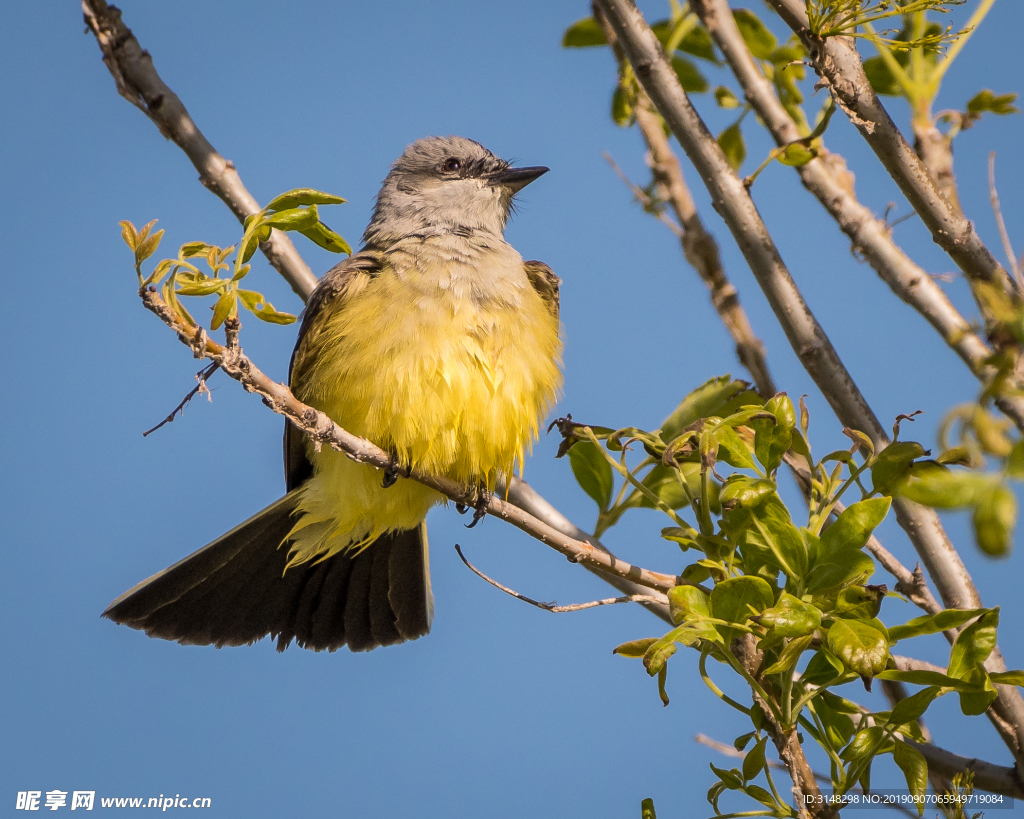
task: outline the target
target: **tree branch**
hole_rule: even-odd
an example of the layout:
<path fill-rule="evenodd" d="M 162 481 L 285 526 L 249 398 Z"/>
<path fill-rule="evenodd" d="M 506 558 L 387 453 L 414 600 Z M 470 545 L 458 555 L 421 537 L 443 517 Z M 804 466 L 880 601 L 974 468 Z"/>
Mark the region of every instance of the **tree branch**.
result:
<path fill-rule="evenodd" d="M 908 143 L 889 115 L 866 77 L 861 59 L 851 38 L 836 36 L 822 40 L 810 32 L 804 0 L 767 0 L 807 46 L 814 69 L 839 106 L 845 111 L 932 234 L 933 240 L 946 251 L 971 282 L 993 282 L 1010 294 L 1014 287 L 1005 270 L 977 235 L 970 221 L 939 192 L 928 169 Z"/>
<path fill-rule="evenodd" d="M 199 173 L 200 182 L 223 201 L 240 221 L 260 210 L 260 205 L 244 186 L 233 164 L 218 153 L 201 132 L 178 97 L 163 81 L 155 70 L 150 54 L 143 50 L 131 30 L 122 22 L 121 11 L 102 0 L 81 0 L 86 24 L 95 36 L 103 55 L 103 60 L 114 79 L 118 93 L 146 114 L 166 138 L 171 140 L 183 150 Z M 318 281 L 285 233 L 274 230 L 267 242 L 261 243 L 260 248 L 271 264 L 288 282 L 294 291 L 305 300 Z"/>
<path fill-rule="evenodd" d="M 801 362 L 843 424 L 866 433 L 879 451 L 891 442 L 795 285 L 748 192 L 683 91 L 656 38 L 631 0 L 596 0 L 615 31 L 641 85 L 657 107 L 705 183 L 715 207 L 729 227 Z M 949 540 L 934 510 L 897 497 L 893 502 L 897 520 L 910 537 L 947 607 L 981 608 L 980 597 L 956 549 Z M 1002 688 L 995 708 L 1014 729 L 1011 734 L 1001 733 L 1020 763 L 1024 764 L 1024 701 L 1018 691 Z M 985 665 L 992 671 L 1005 670 L 1005 663 L 996 648 Z"/>
<path fill-rule="evenodd" d="M 986 362 L 993 351 L 973 330 L 932 277 L 912 261 L 893 239 L 888 226 L 856 199 L 851 178 L 842 157 L 820 148 L 818 158 L 796 168 L 805 187 L 832 216 L 851 241 L 853 249 L 861 254 L 898 297 L 919 312 L 968 366 L 973 374 L 986 386 L 995 376 L 997 370 Z M 763 75 L 745 43 L 726 0 L 692 0 L 691 5 L 724 55 L 744 94 L 779 146 L 794 142 L 803 136 L 777 97 L 770 83 Z M 1024 431 L 1024 398 L 1017 396 L 999 400 L 1000 408 Z"/>
<path fill-rule="evenodd" d="M 508 587 L 489 577 L 470 563 L 463 553 L 459 544 L 455 544 L 456 551 L 463 563 L 476 575 L 494 587 L 519 600 L 546 611 L 554 613 L 562 613 L 575 612 L 602 606 L 631 602 L 663 603 L 665 599 L 661 596 L 643 595 L 630 595 L 614 598 L 609 598 L 577 604 L 561 605 L 536 601 Z"/>

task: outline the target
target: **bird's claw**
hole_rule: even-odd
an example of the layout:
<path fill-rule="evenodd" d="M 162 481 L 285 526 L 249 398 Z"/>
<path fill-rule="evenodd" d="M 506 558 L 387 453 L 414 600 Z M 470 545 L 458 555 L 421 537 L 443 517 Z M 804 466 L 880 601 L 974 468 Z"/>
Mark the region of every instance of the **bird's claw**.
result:
<path fill-rule="evenodd" d="M 466 524 L 466 528 L 473 528 L 487 515 L 487 507 L 491 498 L 491 493 L 485 488 L 478 489 L 478 497 L 473 507 L 474 511 L 473 517 L 470 523 Z"/>
<path fill-rule="evenodd" d="M 394 485 L 397 481 L 402 472 L 397 459 L 397 455 L 391 454 L 389 461 L 388 466 L 384 468 L 384 473 L 382 483 L 382 487 L 386 489 Z M 406 477 L 408 476 L 406 472 Z"/>

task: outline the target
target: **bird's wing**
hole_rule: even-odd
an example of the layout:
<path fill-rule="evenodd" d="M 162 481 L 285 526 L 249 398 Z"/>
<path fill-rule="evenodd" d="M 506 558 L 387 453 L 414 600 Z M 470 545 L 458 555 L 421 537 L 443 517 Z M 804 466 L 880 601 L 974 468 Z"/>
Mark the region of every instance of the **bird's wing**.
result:
<path fill-rule="evenodd" d="M 322 325 L 317 319 L 329 304 L 333 310 L 344 309 L 345 302 L 364 287 L 366 283 L 379 274 L 381 267 L 381 254 L 375 251 L 360 251 L 338 264 L 325 274 L 307 301 L 289 368 L 289 382 L 294 393 L 307 383 L 308 368 L 315 363 L 310 351 L 318 346 Z M 286 485 L 288 492 L 297 487 L 312 475 L 313 467 L 307 457 L 303 433 L 286 420 L 284 435 L 284 461 Z M 296 396 L 302 401 L 301 393 Z"/>
<path fill-rule="evenodd" d="M 550 267 L 541 261 L 525 261 L 524 265 L 525 271 L 532 286 L 545 303 L 556 320 L 559 316 L 559 288 L 561 281 L 554 273 Z"/>

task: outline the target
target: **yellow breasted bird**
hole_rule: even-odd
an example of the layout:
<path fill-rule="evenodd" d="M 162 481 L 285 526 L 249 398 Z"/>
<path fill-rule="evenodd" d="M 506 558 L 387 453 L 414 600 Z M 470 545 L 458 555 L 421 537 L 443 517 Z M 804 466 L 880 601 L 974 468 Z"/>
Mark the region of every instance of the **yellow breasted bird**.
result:
<path fill-rule="evenodd" d="M 415 467 L 490 491 L 521 464 L 561 386 L 557 277 L 541 262 L 526 262 L 502 237 L 515 194 L 548 168 L 514 168 L 474 141 L 455 136 L 419 139 L 404 151 L 383 183 L 362 249 L 324 275 L 307 304 L 290 367 L 290 387 L 298 399 L 327 413 L 337 424 L 392 453 L 399 467 Z M 186 644 L 242 645 L 271 634 L 281 651 L 293 640 L 305 648 L 366 650 L 417 638 L 429 631 L 432 615 L 425 516 L 444 497 L 411 479 L 392 482 L 382 472 L 324 446 L 318 453 L 300 432 L 286 422 L 284 449 L 287 494 L 219 539 L 126 592 L 109 606 L 104 616 L 152 635 Z"/>

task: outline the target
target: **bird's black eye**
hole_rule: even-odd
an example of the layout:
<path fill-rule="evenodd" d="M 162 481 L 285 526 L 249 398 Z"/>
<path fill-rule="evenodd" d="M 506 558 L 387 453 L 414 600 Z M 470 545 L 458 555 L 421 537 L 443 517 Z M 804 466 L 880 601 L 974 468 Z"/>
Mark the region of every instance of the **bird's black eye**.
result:
<path fill-rule="evenodd" d="M 461 167 L 462 163 L 457 157 L 449 157 L 443 162 L 442 167 L 443 171 L 449 173 L 457 172 Z"/>

